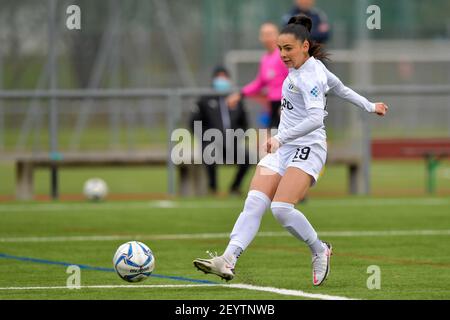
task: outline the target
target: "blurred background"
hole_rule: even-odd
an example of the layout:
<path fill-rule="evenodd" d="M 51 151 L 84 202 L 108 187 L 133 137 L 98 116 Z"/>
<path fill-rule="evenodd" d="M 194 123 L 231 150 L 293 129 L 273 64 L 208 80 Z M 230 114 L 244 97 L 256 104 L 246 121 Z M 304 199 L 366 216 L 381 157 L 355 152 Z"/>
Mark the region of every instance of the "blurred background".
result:
<path fill-rule="evenodd" d="M 169 135 L 174 128 L 187 127 L 190 111 L 200 95 L 211 86 L 211 72 L 216 65 L 227 65 L 236 87 L 242 87 L 255 77 L 263 50 L 257 36 L 261 24 L 270 21 L 281 27 L 283 19 L 295 3 L 291 0 L 251 0 L 241 1 L 219 0 L 95 0 L 33 0 L 10 1 L 0 0 L 0 201 L 29 197 L 30 191 L 21 198 L 19 193 L 30 187 L 36 199 L 49 199 L 52 179 L 48 169 L 32 162 L 40 157 L 62 162 L 70 155 L 105 158 L 117 156 L 148 160 L 148 166 L 114 168 L 84 165 L 58 168 L 60 198 L 78 199 L 84 181 L 94 175 L 106 179 L 113 197 L 128 199 L 139 198 L 163 198 L 180 193 L 180 170 L 167 160 L 170 149 Z M 330 96 L 327 122 L 331 158 L 338 154 L 340 159 L 327 165 L 322 181 L 311 192 L 312 196 L 343 196 L 352 191 L 349 181 L 353 163 L 358 163 L 358 186 L 353 188 L 355 194 L 382 196 L 450 195 L 450 14 L 450 2 L 446 0 L 403 0 L 391 1 L 341 0 L 317 0 L 314 5 L 327 15 L 330 32 L 326 47 L 332 55 L 328 66 L 344 83 L 374 101 L 385 101 L 390 107 L 389 116 L 383 119 L 368 115 L 338 98 Z M 81 30 L 68 30 L 66 8 L 74 4 L 81 8 Z M 381 30 L 369 30 L 365 24 L 370 15 L 366 11 L 371 4 L 381 8 Z M 246 101 L 251 127 L 259 128 L 258 120 L 264 106 L 254 101 Z M 31 182 L 22 171 L 23 184 L 18 190 L 19 160 L 31 163 Z M 219 170 L 219 185 L 224 194 L 230 181 L 231 166 Z M 161 160 L 147 159 L 160 154 Z M 251 174 L 247 175 L 244 185 L 248 185 Z"/>

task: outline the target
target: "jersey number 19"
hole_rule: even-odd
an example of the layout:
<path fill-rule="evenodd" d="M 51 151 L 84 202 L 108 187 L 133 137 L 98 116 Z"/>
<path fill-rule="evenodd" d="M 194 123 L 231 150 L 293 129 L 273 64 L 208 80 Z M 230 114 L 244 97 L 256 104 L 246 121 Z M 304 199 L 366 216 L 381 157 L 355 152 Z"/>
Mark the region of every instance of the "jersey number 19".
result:
<path fill-rule="evenodd" d="M 306 147 L 302 148 L 297 148 L 296 154 L 295 155 L 292 161 L 301 160 L 307 160 L 309 156 L 311 149 L 310 147 Z"/>

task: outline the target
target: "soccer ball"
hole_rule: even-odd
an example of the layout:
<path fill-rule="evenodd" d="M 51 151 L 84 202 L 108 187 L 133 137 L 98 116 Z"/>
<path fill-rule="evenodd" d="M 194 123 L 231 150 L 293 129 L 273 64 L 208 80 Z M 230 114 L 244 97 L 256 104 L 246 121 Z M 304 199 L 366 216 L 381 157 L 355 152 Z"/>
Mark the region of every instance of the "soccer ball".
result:
<path fill-rule="evenodd" d="M 92 178 L 88 180 L 87 180 L 84 185 L 83 192 L 86 198 L 91 201 L 104 199 L 107 195 L 108 193 L 108 189 L 107 185 L 105 181 L 99 178 Z"/>
<path fill-rule="evenodd" d="M 136 282 L 143 281 L 152 274 L 155 266 L 155 259 L 151 250 L 143 243 L 135 241 L 131 241 L 121 245 L 117 250 L 114 256 L 113 261 L 114 267 L 119 276 L 124 280 L 130 282 Z"/>

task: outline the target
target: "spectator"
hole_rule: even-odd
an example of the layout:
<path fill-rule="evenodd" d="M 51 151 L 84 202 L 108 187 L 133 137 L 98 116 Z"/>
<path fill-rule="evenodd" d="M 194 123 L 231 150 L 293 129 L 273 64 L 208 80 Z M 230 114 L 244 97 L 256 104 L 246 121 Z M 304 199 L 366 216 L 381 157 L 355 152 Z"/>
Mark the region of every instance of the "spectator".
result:
<path fill-rule="evenodd" d="M 249 154 L 244 142 L 237 138 L 232 141 L 226 141 L 226 129 L 232 129 L 236 130 L 238 129 L 247 130 L 247 116 L 242 102 L 237 103 L 236 107 L 232 109 L 227 106 L 226 98 L 223 94 L 230 91 L 232 87 L 232 82 L 228 71 L 222 67 L 218 67 L 214 70 L 212 84 L 214 89 L 218 91 L 218 95 L 210 95 L 201 97 L 197 102 L 195 108 L 192 113 L 191 121 L 192 129 L 195 121 L 201 121 L 203 133 L 209 129 L 219 129 L 224 138 L 220 141 L 202 141 L 202 153 L 212 142 L 222 153 L 223 163 L 226 163 L 226 159 L 227 152 L 233 152 L 234 156 L 234 163 L 238 165 L 238 169 L 233 181 L 229 189 L 230 195 L 240 195 L 240 188 L 242 181 L 250 166 L 249 161 Z M 217 163 L 209 164 L 205 163 L 208 176 L 208 183 L 210 192 L 216 194 L 218 190 L 217 183 Z M 239 152 L 245 154 L 245 163 L 237 163 Z"/>
<path fill-rule="evenodd" d="M 294 0 L 294 7 L 286 14 L 282 18 L 284 27 L 288 22 L 291 17 L 296 16 L 300 14 L 304 14 L 312 19 L 311 39 L 320 43 L 325 44 L 328 40 L 330 36 L 330 27 L 328 21 L 327 15 L 320 9 L 315 6 L 315 0 Z"/>
<path fill-rule="evenodd" d="M 280 120 L 281 94 L 283 82 L 288 74 L 288 70 L 280 58 L 280 53 L 277 45 L 277 41 L 279 33 L 278 27 L 272 23 L 265 23 L 261 26 L 259 40 L 265 48 L 266 52 L 261 59 L 257 77 L 250 83 L 245 86 L 239 93 L 235 93 L 229 96 L 227 100 L 228 104 L 232 108 L 245 97 L 252 97 L 262 93 L 263 89 L 266 89 L 266 97 L 270 105 L 270 119 L 269 128 L 277 128 Z"/>

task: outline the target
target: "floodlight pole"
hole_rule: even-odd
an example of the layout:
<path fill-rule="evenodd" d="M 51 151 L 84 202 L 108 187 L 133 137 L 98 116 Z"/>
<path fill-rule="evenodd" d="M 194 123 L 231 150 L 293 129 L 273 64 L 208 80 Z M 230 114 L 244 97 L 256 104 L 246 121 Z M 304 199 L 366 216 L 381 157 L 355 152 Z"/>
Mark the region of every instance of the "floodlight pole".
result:
<path fill-rule="evenodd" d="M 370 120 L 367 114 L 363 113 L 360 118 L 362 123 L 361 129 L 362 173 L 362 189 L 357 192 L 365 195 L 369 195 L 371 191 L 370 185 L 371 185 L 370 167 L 372 158 L 371 147 L 371 133 Z M 368 0 L 357 1 L 356 7 L 355 5 L 358 29 L 357 32 L 358 46 L 361 51 L 361 54 L 368 55 L 371 53 L 371 46 L 369 42 L 370 37 L 368 28 L 366 24 L 367 14 L 366 16 L 366 11 L 370 4 Z M 372 82 L 372 70 L 370 62 L 367 60 L 362 61 L 358 61 L 356 74 L 358 83 L 366 87 L 370 86 Z"/>
<path fill-rule="evenodd" d="M 181 111 L 181 97 L 178 91 L 174 90 L 174 92 L 168 97 L 167 101 L 166 118 L 166 122 L 168 138 L 168 152 L 167 156 L 168 160 L 168 175 L 167 179 L 168 187 L 168 191 L 169 195 L 174 196 L 176 193 L 175 187 L 176 183 L 175 169 L 175 165 L 172 158 L 172 150 L 175 144 L 171 137 L 173 132 L 176 128 L 177 120 L 177 114 L 180 109 Z"/>
<path fill-rule="evenodd" d="M 87 86 L 88 89 L 94 89 L 99 88 L 103 76 L 110 63 L 111 55 L 114 50 L 114 35 L 117 25 L 115 20 L 119 18 L 118 1 L 114 0 L 109 2 L 108 21 L 107 27 L 103 33 L 99 51 L 98 51 L 94 65 L 92 69 L 88 85 Z M 80 141 L 84 130 L 87 125 L 92 107 L 93 101 L 92 99 L 85 99 L 79 109 L 72 136 L 69 143 L 69 147 L 70 151 L 76 151 L 79 147 Z"/>
<path fill-rule="evenodd" d="M 111 17 L 113 17 L 111 31 L 112 46 L 109 52 L 110 56 L 110 70 L 111 68 L 110 86 L 116 89 L 120 87 L 120 63 L 121 55 L 120 57 L 121 37 L 121 7 L 119 2 L 115 1 L 110 3 Z M 110 103 L 113 109 L 109 111 L 110 133 L 110 149 L 117 149 L 120 143 L 120 125 L 121 109 L 117 99 L 111 99 Z"/>
<path fill-rule="evenodd" d="M 56 23 L 56 0 L 49 0 L 48 5 L 49 5 L 48 26 L 48 46 L 50 78 L 50 90 L 55 90 L 57 87 L 57 73 L 56 50 L 55 41 L 57 24 Z M 56 161 L 58 160 L 58 119 L 57 100 L 53 96 L 49 101 L 49 124 L 50 158 Z M 52 165 L 50 169 L 51 196 L 52 200 L 56 200 L 59 198 L 58 187 L 58 174 L 57 165 Z"/>
<path fill-rule="evenodd" d="M 3 110 L 2 100 L 0 100 L 0 151 L 3 151 L 5 147 L 5 141 L 4 134 L 6 130 L 5 130 L 4 109 Z M 1 47 L 0 50 L 0 90 L 3 89 L 3 52 Z"/>

